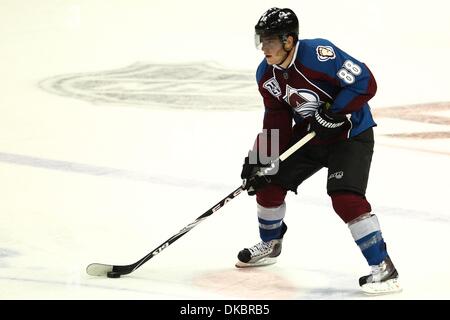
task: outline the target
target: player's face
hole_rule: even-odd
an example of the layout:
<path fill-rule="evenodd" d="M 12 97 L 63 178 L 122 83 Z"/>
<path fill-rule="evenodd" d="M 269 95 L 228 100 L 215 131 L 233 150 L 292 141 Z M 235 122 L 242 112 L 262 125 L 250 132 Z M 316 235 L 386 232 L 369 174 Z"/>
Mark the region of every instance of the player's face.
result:
<path fill-rule="evenodd" d="M 277 36 L 273 36 L 269 37 L 265 37 L 261 39 L 262 48 L 261 48 L 264 53 L 266 60 L 269 65 L 278 64 L 282 62 L 286 57 L 286 53 L 283 49 L 283 45 L 279 37 Z"/>

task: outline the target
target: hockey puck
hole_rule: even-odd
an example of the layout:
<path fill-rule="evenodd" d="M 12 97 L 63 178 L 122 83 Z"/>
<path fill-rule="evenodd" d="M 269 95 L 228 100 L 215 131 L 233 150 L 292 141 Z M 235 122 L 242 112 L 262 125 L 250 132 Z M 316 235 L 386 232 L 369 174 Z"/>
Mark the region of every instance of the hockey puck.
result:
<path fill-rule="evenodd" d="M 121 274 L 113 271 L 109 271 L 107 274 L 107 277 L 110 278 L 120 278 Z"/>

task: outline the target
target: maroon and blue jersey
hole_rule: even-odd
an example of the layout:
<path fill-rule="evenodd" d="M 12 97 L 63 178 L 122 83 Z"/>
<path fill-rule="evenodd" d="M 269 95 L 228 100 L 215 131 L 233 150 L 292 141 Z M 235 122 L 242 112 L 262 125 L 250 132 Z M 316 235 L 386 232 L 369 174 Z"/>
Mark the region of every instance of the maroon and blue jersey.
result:
<path fill-rule="evenodd" d="M 265 109 L 263 129 L 279 129 L 281 151 L 286 149 L 292 136 L 292 121 L 295 120 L 295 129 L 306 132 L 306 128 L 310 118 L 319 106 L 325 106 L 335 113 L 346 114 L 350 121 L 344 136 L 348 138 L 359 134 L 367 129 L 376 125 L 373 119 L 368 102 L 376 93 L 377 85 L 372 73 L 366 65 L 341 50 L 329 41 L 324 39 L 310 39 L 306 40 L 299 40 L 295 48 L 294 57 L 289 66 L 285 69 L 275 65 L 268 65 L 265 58 L 258 68 L 256 76 L 260 93 L 263 98 Z"/>

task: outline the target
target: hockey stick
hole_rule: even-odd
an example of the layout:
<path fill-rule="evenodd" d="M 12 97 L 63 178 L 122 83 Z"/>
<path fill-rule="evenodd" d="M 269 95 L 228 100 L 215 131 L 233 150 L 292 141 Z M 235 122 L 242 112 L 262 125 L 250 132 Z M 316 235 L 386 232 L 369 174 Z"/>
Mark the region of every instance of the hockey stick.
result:
<path fill-rule="evenodd" d="M 86 269 L 87 274 L 93 276 L 106 276 L 112 278 L 118 278 L 122 275 L 128 274 L 134 271 L 146 262 L 158 254 L 184 235 L 209 216 L 223 207 L 227 203 L 233 199 L 243 191 L 242 185 L 240 186 L 232 192 L 200 216 L 193 222 L 189 224 L 148 254 L 133 264 L 127 265 L 114 265 L 95 263 L 88 265 Z M 315 136 L 315 132 L 310 132 L 295 144 L 278 157 L 279 161 L 283 161 L 304 145 Z"/>

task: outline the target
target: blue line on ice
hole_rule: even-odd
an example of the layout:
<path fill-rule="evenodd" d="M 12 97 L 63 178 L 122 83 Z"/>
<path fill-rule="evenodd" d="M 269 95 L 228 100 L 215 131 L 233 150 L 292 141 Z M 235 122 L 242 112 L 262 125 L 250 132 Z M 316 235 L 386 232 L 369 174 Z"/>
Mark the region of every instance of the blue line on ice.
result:
<path fill-rule="evenodd" d="M 226 192 L 237 186 L 207 182 L 198 180 L 160 175 L 153 175 L 145 173 L 114 168 L 98 166 L 60 160 L 55 160 L 24 155 L 0 152 L 0 162 L 8 163 L 46 169 L 85 174 L 95 176 L 101 176 L 158 184 L 168 185 L 177 187 L 216 190 Z M 444 215 L 430 214 L 430 212 L 410 209 L 384 206 L 377 208 L 384 212 L 389 212 L 390 215 L 395 215 L 409 218 L 442 223 L 450 223 L 450 218 Z M 306 204 L 322 206 L 325 204 L 318 198 L 309 196 L 301 199 Z"/>
<path fill-rule="evenodd" d="M 8 163 L 17 165 L 21 165 L 60 171 L 78 173 L 96 176 L 102 176 L 118 178 L 137 181 L 147 182 L 157 184 L 162 184 L 180 187 L 191 188 L 207 188 L 212 189 L 227 190 L 234 187 L 222 184 L 218 184 L 202 181 L 190 179 L 185 179 L 178 177 L 175 178 L 167 176 L 159 175 L 158 176 L 140 172 L 100 166 L 59 160 L 55 160 L 24 155 L 0 152 L 0 162 Z"/>

